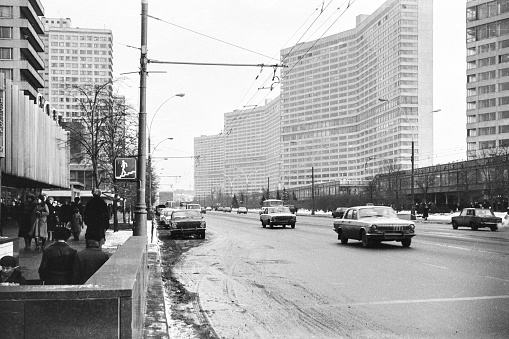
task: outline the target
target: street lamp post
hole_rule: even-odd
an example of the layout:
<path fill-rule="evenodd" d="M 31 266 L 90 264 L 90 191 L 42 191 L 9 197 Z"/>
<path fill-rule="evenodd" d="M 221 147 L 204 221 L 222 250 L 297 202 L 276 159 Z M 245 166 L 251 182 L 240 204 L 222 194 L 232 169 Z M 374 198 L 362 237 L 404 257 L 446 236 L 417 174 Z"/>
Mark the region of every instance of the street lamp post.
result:
<path fill-rule="evenodd" d="M 149 181 L 148 185 L 149 193 L 148 208 L 148 212 L 152 219 L 153 221 L 152 206 L 152 176 L 153 172 L 152 161 L 152 154 L 157 148 L 161 143 L 167 140 L 173 140 L 172 136 L 164 139 L 157 144 L 151 152 L 150 145 L 150 137 L 149 140 L 148 147 L 149 147 L 148 151 L 149 151 L 148 157 L 148 161 L 150 172 L 148 176 Z"/>
<path fill-rule="evenodd" d="M 233 195 L 232 191 L 233 193 L 233 183 L 229 176 L 227 174 L 223 173 L 223 174 L 227 179 L 228 177 L 228 179 L 230 183 L 230 206 L 231 204 L 231 200 Z"/>

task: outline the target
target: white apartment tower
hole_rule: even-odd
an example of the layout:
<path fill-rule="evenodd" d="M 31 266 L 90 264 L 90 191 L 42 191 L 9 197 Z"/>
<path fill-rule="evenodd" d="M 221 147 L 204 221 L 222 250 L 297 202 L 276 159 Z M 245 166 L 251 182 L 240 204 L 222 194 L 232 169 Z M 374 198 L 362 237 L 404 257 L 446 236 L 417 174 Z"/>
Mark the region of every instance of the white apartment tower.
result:
<path fill-rule="evenodd" d="M 91 85 L 102 85 L 113 82 L 113 55 L 112 50 L 113 40 L 111 30 L 105 29 L 73 28 L 69 18 L 43 18 L 42 19 L 45 26 L 45 33 L 44 40 L 46 47 L 45 59 L 46 67 L 43 74 L 46 84 L 43 93 L 62 117 L 64 122 L 68 122 L 80 116 L 80 109 L 78 104 L 79 92 L 71 90 L 70 85 L 86 86 Z"/>
<path fill-rule="evenodd" d="M 370 180 L 374 175 L 392 170 L 411 169 L 411 144 L 415 146 L 415 167 L 433 164 L 433 130 L 432 57 L 433 53 L 432 22 L 432 0 L 388 0 L 371 15 L 359 15 L 354 29 L 312 41 L 299 44 L 281 51 L 281 61 L 290 67 L 281 70 L 281 127 L 282 177 L 284 187 L 296 187 L 310 184 L 312 168 L 315 183 L 333 181 L 352 180 L 357 181 Z"/>
<path fill-rule="evenodd" d="M 473 159 L 479 156 L 484 157 L 502 153 L 506 155 L 509 148 L 509 0 L 498 0 L 494 1 L 480 0 L 466 2 L 466 12 L 467 30 L 466 34 L 467 64 L 467 127 L 467 159 Z"/>
<path fill-rule="evenodd" d="M 195 196 L 204 197 L 212 195 L 216 196 L 220 191 L 224 190 L 224 179 L 223 175 L 224 163 L 224 137 L 220 134 L 215 135 L 194 137 L 194 184 Z"/>

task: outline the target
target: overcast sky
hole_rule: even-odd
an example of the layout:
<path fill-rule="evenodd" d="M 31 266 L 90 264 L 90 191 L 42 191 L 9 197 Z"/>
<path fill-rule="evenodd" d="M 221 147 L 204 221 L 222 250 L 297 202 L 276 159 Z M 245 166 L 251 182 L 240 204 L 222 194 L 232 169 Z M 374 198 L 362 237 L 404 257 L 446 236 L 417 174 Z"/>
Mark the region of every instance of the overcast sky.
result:
<path fill-rule="evenodd" d="M 380 0 L 351 0 L 347 9 L 348 0 L 213 0 L 188 0 L 184 1 L 148 0 L 148 38 L 148 59 L 166 61 L 249 64 L 278 64 L 280 50 L 303 41 L 308 41 L 354 28 L 356 15 L 372 13 L 386 1 Z M 266 99 L 275 98 L 279 93 L 279 87 L 272 90 L 262 89 L 272 77 L 272 68 L 240 67 L 165 65 L 151 63 L 147 70 L 167 73 L 149 73 L 147 84 L 147 102 L 148 124 L 153 119 L 151 134 L 152 148 L 166 137 L 174 137 L 173 141 L 163 141 L 153 152 L 153 157 L 192 157 L 194 136 L 219 134 L 223 127 L 223 114 L 248 105 L 260 105 Z M 434 110 L 441 109 L 434 116 L 434 164 L 466 159 L 465 74 L 465 1 L 434 1 Z M 74 27 L 111 29 L 113 33 L 114 77 L 123 79 L 120 91 L 134 107 L 139 108 L 139 77 L 137 73 L 126 75 L 119 74 L 138 71 L 140 52 L 135 48 L 140 46 L 141 18 L 141 0 L 91 0 L 79 1 L 57 0 L 41 0 L 47 18 L 70 18 Z M 157 165 L 158 171 L 168 176 L 177 175 L 181 178 L 162 177 L 162 189 L 175 188 L 192 189 L 193 158 L 176 158 L 169 161 L 160 161 Z M 184 97 L 174 97 L 162 105 L 164 101 L 177 93 L 185 93 Z"/>

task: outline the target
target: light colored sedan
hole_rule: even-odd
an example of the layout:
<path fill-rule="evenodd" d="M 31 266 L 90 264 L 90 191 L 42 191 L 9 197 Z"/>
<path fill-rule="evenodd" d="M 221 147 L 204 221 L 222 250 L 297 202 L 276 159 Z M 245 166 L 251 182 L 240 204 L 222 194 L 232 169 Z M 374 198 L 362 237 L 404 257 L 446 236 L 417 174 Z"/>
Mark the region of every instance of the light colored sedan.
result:
<path fill-rule="evenodd" d="M 415 236 L 415 224 L 410 221 L 399 219 L 396 213 L 391 207 L 383 206 L 358 206 L 347 209 L 342 219 L 335 219 L 333 224 L 334 230 L 338 235 L 338 239 L 344 244 L 348 243 L 348 239 L 354 239 L 362 241 L 363 247 L 369 247 L 373 244 L 379 243 L 383 241 L 400 241 L 403 247 L 410 247 L 412 237 Z"/>

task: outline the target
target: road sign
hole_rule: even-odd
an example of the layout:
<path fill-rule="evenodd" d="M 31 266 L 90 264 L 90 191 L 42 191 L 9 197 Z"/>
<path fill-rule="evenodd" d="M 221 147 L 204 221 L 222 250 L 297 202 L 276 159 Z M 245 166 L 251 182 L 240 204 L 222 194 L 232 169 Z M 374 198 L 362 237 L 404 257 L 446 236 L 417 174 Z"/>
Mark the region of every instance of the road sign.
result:
<path fill-rule="evenodd" d="M 137 158 L 116 158 L 115 161 L 114 172 L 115 170 L 115 179 L 118 181 L 133 181 L 137 180 Z"/>

